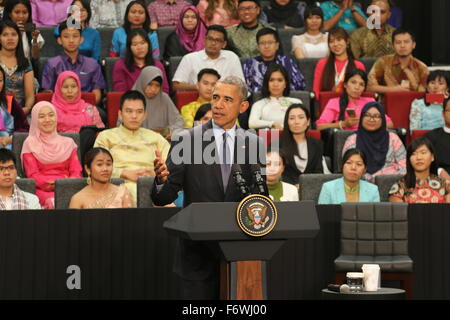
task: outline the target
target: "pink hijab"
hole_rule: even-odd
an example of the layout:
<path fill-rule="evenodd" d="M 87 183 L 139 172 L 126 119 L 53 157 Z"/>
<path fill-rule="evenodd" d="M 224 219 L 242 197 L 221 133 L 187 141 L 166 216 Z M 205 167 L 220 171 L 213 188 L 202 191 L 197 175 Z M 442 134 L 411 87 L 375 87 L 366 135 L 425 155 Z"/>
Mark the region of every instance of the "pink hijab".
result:
<path fill-rule="evenodd" d="M 195 52 L 204 49 L 204 41 L 206 34 L 206 27 L 204 23 L 201 19 L 198 9 L 194 5 L 189 5 L 184 7 L 180 13 L 179 20 L 176 27 L 175 31 L 179 38 L 180 42 L 187 51 L 191 52 Z M 197 20 L 197 25 L 195 29 L 191 31 L 184 30 L 183 21 L 183 17 L 186 11 L 191 10 L 196 14 Z"/>
<path fill-rule="evenodd" d="M 31 153 L 35 156 L 37 160 L 43 164 L 54 164 L 63 162 L 68 159 L 73 151 L 77 146 L 73 139 L 68 137 L 63 137 L 56 132 L 56 128 L 52 133 L 43 133 L 38 127 L 38 116 L 41 109 L 46 106 L 49 107 L 56 112 L 54 107 L 49 101 L 41 101 L 34 106 L 31 113 L 32 117 L 30 128 L 29 135 L 25 140 L 22 148 L 21 157 L 23 162 L 23 154 Z"/>
<path fill-rule="evenodd" d="M 93 125 L 90 114 L 85 110 L 90 104 L 81 99 L 81 86 L 79 78 L 77 74 L 71 71 L 65 71 L 58 75 L 53 96 L 52 97 L 52 103 L 56 109 L 58 121 L 58 131 L 61 132 L 74 131 L 73 128 L 78 127 L 77 133 L 81 126 L 89 125 Z M 78 94 L 76 98 L 73 102 L 68 102 L 63 98 L 61 89 L 65 79 L 70 77 L 74 78 L 78 87 Z"/>

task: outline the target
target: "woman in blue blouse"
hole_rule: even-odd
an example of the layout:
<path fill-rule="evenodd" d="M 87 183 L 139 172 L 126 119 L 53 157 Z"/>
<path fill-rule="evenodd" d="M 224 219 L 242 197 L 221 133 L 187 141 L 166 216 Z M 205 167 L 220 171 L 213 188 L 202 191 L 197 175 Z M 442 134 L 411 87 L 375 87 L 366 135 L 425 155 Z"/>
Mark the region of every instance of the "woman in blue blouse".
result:
<path fill-rule="evenodd" d="M 88 0 L 74 0 L 71 5 L 76 6 L 80 8 L 80 19 L 82 30 L 81 36 L 83 37 L 83 41 L 79 47 L 79 53 L 85 56 L 90 57 L 100 62 L 101 48 L 101 43 L 100 34 L 98 30 L 89 27 L 89 23 L 91 18 L 91 9 Z M 55 38 L 59 37 L 59 28 L 55 26 L 54 33 Z M 69 18 L 74 12 L 73 10 L 69 15 Z"/>
<path fill-rule="evenodd" d="M 367 165 L 367 161 L 363 152 L 358 149 L 354 148 L 349 150 L 344 154 L 342 167 L 343 177 L 323 184 L 318 203 L 323 205 L 338 204 L 346 202 L 380 202 L 380 198 L 379 191 L 377 186 L 368 182 L 361 180 L 365 173 Z"/>
<path fill-rule="evenodd" d="M 122 28 L 117 28 L 114 32 L 112 40 L 112 44 L 109 56 L 112 57 L 116 57 L 120 56 L 121 58 L 125 57 L 127 39 L 127 35 L 131 29 L 138 28 L 142 28 L 146 31 L 151 42 L 153 53 L 153 57 L 159 59 L 159 43 L 156 31 L 150 31 L 150 19 L 149 14 L 143 2 L 139 0 L 133 0 L 128 5 L 125 14 L 125 20 Z"/>
<path fill-rule="evenodd" d="M 443 104 L 440 102 L 426 101 L 426 99 L 415 99 L 412 103 L 410 113 L 410 131 L 417 130 L 431 130 L 443 127 L 444 125 L 443 110 Z M 444 71 L 436 70 L 430 73 L 427 80 L 427 88 L 426 92 L 430 94 L 438 94 L 442 95 L 442 101 L 449 96 L 449 91 L 448 80 Z"/>

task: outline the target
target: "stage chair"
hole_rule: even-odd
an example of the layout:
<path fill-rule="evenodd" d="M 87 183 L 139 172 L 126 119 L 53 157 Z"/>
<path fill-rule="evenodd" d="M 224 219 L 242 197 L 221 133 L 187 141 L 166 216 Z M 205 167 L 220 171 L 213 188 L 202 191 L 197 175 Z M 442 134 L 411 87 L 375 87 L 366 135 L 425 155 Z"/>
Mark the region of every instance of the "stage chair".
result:
<path fill-rule="evenodd" d="M 17 186 L 23 191 L 36 195 L 36 188 L 35 181 L 34 179 L 26 178 L 18 178 L 16 181 Z"/>
<path fill-rule="evenodd" d="M 301 201 L 308 200 L 313 200 L 317 203 L 323 184 L 329 181 L 337 179 L 343 176 L 340 174 L 301 174 L 299 177 L 299 198 Z"/>
<path fill-rule="evenodd" d="M 402 203 L 343 203 L 341 207 L 341 254 L 335 261 L 336 283 L 341 284 L 346 280 L 346 272 L 361 272 L 362 264 L 379 264 L 381 271 L 381 280 L 392 281 L 396 280 L 401 282 L 403 288 L 406 292 L 407 299 L 411 299 L 413 295 L 413 287 L 412 278 L 413 262 L 408 253 L 408 204 Z"/>
<path fill-rule="evenodd" d="M 137 183 L 137 207 L 140 208 L 148 208 L 153 207 L 153 203 L 151 199 L 151 194 L 153 186 L 154 181 L 154 177 L 139 177 Z"/>
<path fill-rule="evenodd" d="M 375 177 L 375 183 L 378 187 L 380 195 L 380 200 L 383 202 L 388 202 L 389 200 L 389 192 L 393 184 L 400 180 L 405 175 L 398 174 L 394 174 L 392 175 L 380 175 Z"/>

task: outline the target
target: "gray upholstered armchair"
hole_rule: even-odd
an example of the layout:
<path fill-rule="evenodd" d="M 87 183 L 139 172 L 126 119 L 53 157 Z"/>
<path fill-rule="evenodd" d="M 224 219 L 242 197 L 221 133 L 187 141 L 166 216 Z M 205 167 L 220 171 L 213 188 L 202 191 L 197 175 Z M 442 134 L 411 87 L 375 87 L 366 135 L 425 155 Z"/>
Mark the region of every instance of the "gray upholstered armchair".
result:
<path fill-rule="evenodd" d="M 401 282 L 408 298 L 412 298 L 412 278 L 413 262 L 408 254 L 408 205 L 403 203 L 346 203 L 341 205 L 341 255 L 335 260 L 336 278 L 337 283 L 344 283 L 346 271 L 361 271 L 362 264 L 379 264 L 381 269 L 381 280 L 397 280 Z"/>

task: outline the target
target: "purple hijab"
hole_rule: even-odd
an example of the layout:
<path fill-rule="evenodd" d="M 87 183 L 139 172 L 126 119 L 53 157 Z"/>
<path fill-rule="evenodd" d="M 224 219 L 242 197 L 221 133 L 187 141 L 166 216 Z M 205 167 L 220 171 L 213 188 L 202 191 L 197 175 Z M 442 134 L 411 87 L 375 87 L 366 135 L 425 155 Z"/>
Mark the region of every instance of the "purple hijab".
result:
<path fill-rule="evenodd" d="M 187 51 L 191 52 L 195 52 L 204 49 L 204 41 L 206 34 L 206 27 L 204 23 L 201 19 L 198 9 L 192 5 L 188 5 L 183 8 L 180 14 L 178 23 L 175 31 L 179 38 L 180 42 Z M 183 17 L 187 10 L 191 10 L 195 12 L 197 19 L 197 25 L 195 29 L 191 31 L 184 30 L 183 21 Z"/>
<path fill-rule="evenodd" d="M 387 127 L 384 107 L 379 102 L 369 102 L 363 107 L 357 132 L 356 147 L 362 151 L 363 151 L 367 159 L 367 171 L 369 174 L 373 174 L 383 168 L 385 164 L 387 155 L 389 148 L 389 132 L 387 131 Z M 377 130 L 372 132 L 365 130 L 362 124 L 364 114 L 374 106 L 381 113 L 382 126 Z"/>

